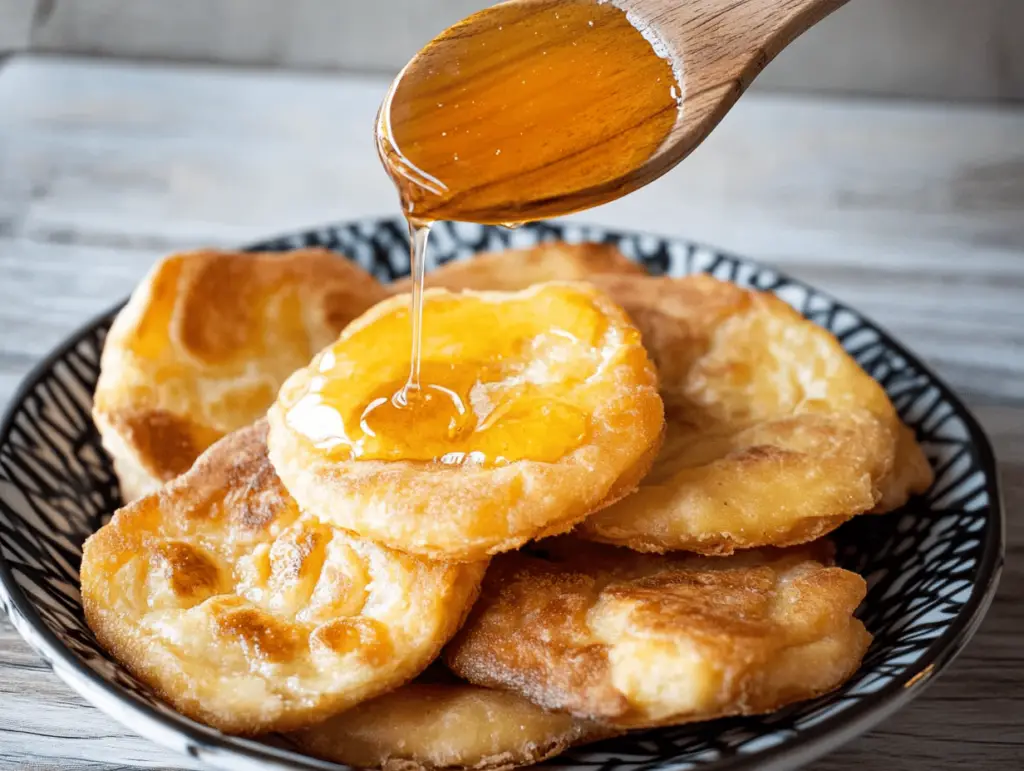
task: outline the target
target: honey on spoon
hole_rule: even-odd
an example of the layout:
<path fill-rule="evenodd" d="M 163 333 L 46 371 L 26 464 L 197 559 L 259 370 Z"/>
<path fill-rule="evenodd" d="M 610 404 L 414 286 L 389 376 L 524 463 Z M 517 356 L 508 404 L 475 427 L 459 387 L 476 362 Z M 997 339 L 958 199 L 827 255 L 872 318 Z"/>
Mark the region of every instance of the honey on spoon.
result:
<path fill-rule="evenodd" d="M 413 221 L 457 220 L 493 224 L 516 223 L 565 214 L 610 200 L 625 192 L 623 177 L 650 158 L 675 124 L 681 101 L 680 77 L 660 40 L 645 38 L 622 10 L 610 3 L 542 0 L 498 5 L 475 14 L 441 34 L 413 59 L 395 80 L 379 111 L 376 136 L 380 157 L 398 187 L 405 215 Z"/>
<path fill-rule="evenodd" d="M 469 382 L 473 377 L 431 367 L 441 382 L 422 382 L 423 271 L 430 224 L 438 219 L 509 225 L 572 213 L 616 199 L 657 178 L 687 155 L 719 121 L 763 66 L 796 36 L 845 2 L 840 0 L 512 0 L 478 12 L 440 34 L 403 69 L 390 88 L 377 115 L 377 151 L 396 186 L 410 229 L 412 277 L 410 366 L 408 380 L 387 399 L 378 394 L 362 408 L 361 419 L 382 443 L 398 448 L 433 444 L 420 434 L 463 419 L 465 405 L 447 381 Z M 501 336 L 502 324 L 490 329 L 472 325 L 461 334 Z M 534 429 L 544 434 L 543 420 Z"/>

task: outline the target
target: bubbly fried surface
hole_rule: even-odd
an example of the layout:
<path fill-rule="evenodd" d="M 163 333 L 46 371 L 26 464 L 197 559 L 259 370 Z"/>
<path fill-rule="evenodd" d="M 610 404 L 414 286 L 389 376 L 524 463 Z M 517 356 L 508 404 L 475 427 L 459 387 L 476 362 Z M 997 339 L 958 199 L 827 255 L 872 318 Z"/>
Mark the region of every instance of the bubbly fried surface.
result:
<path fill-rule="evenodd" d="M 874 513 L 887 513 L 903 506 L 912 495 L 923 493 L 930 487 L 934 479 L 934 473 L 917 440 L 913 430 L 901 422 L 898 427 L 898 436 L 893 470 L 882 483 L 881 496 L 874 509 Z"/>
<path fill-rule="evenodd" d="M 301 728 L 404 683 L 426 668 L 459 625 L 477 593 L 485 565 L 433 562 L 385 549 L 328 526 L 299 510 L 280 484 L 266 456 L 265 423 L 230 434 L 211 447 L 185 475 L 121 510 L 85 543 L 81 573 L 85 617 L 102 645 L 183 714 L 230 733 L 248 734 Z"/>
<path fill-rule="evenodd" d="M 362 768 L 379 768 L 388 771 L 418 771 L 422 769 L 505 769 L 537 763 L 572 746 L 614 735 L 615 731 L 595 723 L 544 710 L 517 694 L 475 686 L 462 682 L 415 682 L 332 718 L 326 722 L 290 736 L 302 751 L 327 760 Z"/>
<path fill-rule="evenodd" d="M 931 484 L 931 471 L 911 432 L 902 425 L 882 388 L 845 353 L 835 338 L 771 295 L 748 291 L 704 275 L 679 278 L 594 277 L 624 308 L 638 326 L 659 373 L 666 414 L 666 438 L 661 452 L 637 493 L 584 521 L 577 532 L 583 537 L 652 552 L 686 550 L 708 554 L 728 554 L 737 549 L 809 542 L 859 513 L 895 508 Z"/>
<path fill-rule="evenodd" d="M 872 638 L 852 614 L 865 595 L 865 581 L 853 573 L 828 565 L 828 545 L 820 543 L 788 550 L 752 550 L 730 557 L 640 554 L 624 549 L 565 538 L 537 544 L 544 557 L 521 552 L 497 556 L 485 578 L 483 591 L 463 629 L 446 649 L 446 661 L 457 674 L 479 685 L 513 690 L 544 707 L 629 728 L 690 722 L 729 715 L 761 713 L 832 690 L 853 674 Z"/>
<path fill-rule="evenodd" d="M 645 275 L 643 267 L 630 260 L 611 244 L 593 243 L 570 244 L 562 242 L 546 242 L 530 248 L 481 254 L 468 259 L 450 261 L 425 275 L 425 286 L 454 290 L 488 290 L 517 291 L 535 284 L 553 281 L 585 281 L 598 274 Z M 411 280 L 407 278 L 390 284 L 393 292 L 411 292 Z"/>
<path fill-rule="evenodd" d="M 387 294 L 385 289 L 360 267 L 338 255 L 318 248 L 279 254 L 203 251 L 173 255 L 156 264 L 114 322 L 104 348 L 93 413 L 107 450 L 112 454 L 126 500 L 134 499 L 189 469 L 200 453 L 224 434 L 253 422 L 266 412 L 284 379 L 334 338 L 348 322 Z"/>
<path fill-rule="evenodd" d="M 408 296 L 399 296 L 379 304 L 347 328 L 336 343 L 286 381 L 270 414 L 270 456 L 285 485 L 305 509 L 327 521 L 393 548 L 431 557 L 472 560 L 517 547 L 534 538 L 565 532 L 591 512 L 631 492 L 649 468 L 660 442 L 664 419 L 654 371 L 637 332 L 620 309 L 590 285 L 550 283 L 513 293 L 428 290 L 424 300 L 423 377 L 459 392 L 469 423 L 453 435 L 446 421 L 437 426 L 418 418 L 385 442 L 363 429 L 364 404 L 385 402 L 408 374 Z"/>

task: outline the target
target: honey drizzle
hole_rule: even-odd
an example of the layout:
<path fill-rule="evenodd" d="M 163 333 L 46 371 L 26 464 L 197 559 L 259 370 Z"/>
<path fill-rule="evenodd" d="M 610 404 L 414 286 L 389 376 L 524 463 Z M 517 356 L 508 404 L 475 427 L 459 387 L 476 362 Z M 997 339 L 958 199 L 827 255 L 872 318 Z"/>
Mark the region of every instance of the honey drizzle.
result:
<path fill-rule="evenodd" d="M 422 386 L 405 406 L 394 397 L 407 382 L 409 371 L 406 357 L 394 357 L 395 346 L 408 351 L 411 329 L 407 304 L 397 305 L 368 324 L 344 335 L 315 359 L 305 386 L 282 397 L 288 424 L 322 452 L 339 460 L 407 461 L 496 466 L 520 460 L 554 462 L 583 443 L 590 431 L 589 414 L 597 385 L 591 377 L 606 364 L 603 350 L 610 331 L 607 317 L 588 291 L 557 285 L 500 300 L 478 296 L 436 295 L 424 304 L 424 322 L 434 333 L 423 338 Z M 359 378 L 358 372 L 374 373 L 374 378 Z"/>
<path fill-rule="evenodd" d="M 380 158 L 396 186 L 409 227 L 412 286 L 410 306 L 411 346 L 408 376 L 401 388 L 378 391 L 357 412 L 360 438 L 345 451 L 359 457 L 445 461 L 452 456 L 503 463 L 516 452 L 501 441 L 486 440 L 499 421 L 498 435 L 516 436 L 517 449 L 551 461 L 580 441 L 586 432 L 586 418 L 571 406 L 534 402 L 545 417 L 535 422 L 516 415 L 515 398 L 480 425 L 469 396 L 473 390 L 454 369 L 468 362 L 451 362 L 452 370 L 439 380 L 422 380 L 425 255 L 432 221 L 442 219 L 514 226 L 526 221 L 567 214 L 617 198 L 636 186 L 626 173 L 657 153 L 677 119 L 682 97 L 681 79 L 670 54 L 651 28 L 638 29 L 627 12 L 605 0 L 534 0 L 529 3 L 500 4 L 472 16 L 440 35 L 396 77 L 379 111 L 375 138 Z M 566 444 L 544 433 L 560 428 L 568 439 Z M 488 376 L 482 371 L 468 379 L 481 387 Z M 608 91 L 616 94 L 616 109 L 606 110 Z M 479 450 L 504 447 L 494 458 Z M 363 455 L 367 440 L 376 447 Z M 445 449 L 436 457 L 429 447 Z M 534 404 L 524 392 L 518 398 Z"/>
<path fill-rule="evenodd" d="M 393 397 L 396 407 L 409 407 L 421 391 L 422 342 L 423 330 L 423 299 L 425 272 L 425 259 L 431 224 L 408 219 L 410 238 L 410 255 L 412 279 L 411 307 L 410 311 L 412 330 L 411 335 L 412 339 L 409 377 L 404 387 Z"/>

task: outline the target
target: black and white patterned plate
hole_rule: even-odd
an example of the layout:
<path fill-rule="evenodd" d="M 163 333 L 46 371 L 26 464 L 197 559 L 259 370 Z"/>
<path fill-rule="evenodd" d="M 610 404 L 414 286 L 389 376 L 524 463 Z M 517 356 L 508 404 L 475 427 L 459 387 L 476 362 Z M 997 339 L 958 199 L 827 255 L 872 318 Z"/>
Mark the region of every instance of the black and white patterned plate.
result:
<path fill-rule="evenodd" d="M 922 690 L 969 640 L 991 600 L 1002 563 L 1003 521 L 992 450 L 978 424 L 956 397 L 920 361 L 860 314 L 810 287 L 756 263 L 681 240 L 564 224 L 535 224 L 517 230 L 444 223 L 434 230 L 430 257 L 435 264 L 485 251 L 555 239 L 610 241 L 653 273 L 675 275 L 703 272 L 777 294 L 809 318 L 832 331 L 863 367 L 884 385 L 906 422 L 915 429 L 936 472 L 936 483 L 928 494 L 889 516 L 856 518 L 837 532 L 840 564 L 866 576 L 870 587 L 861 615 L 875 639 L 858 673 L 837 692 L 769 715 L 642 732 L 576 750 L 553 761 L 553 766 L 604 771 L 791 768 L 821 754 L 874 725 Z M 63 680 L 103 711 L 152 740 L 226 769 L 340 769 L 290 751 L 286 745 L 228 737 L 176 714 L 101 650 L 84 621 L 78 588 L 82 542 L 121 504 L 117 484 L 89 415 L 103 341 L 116 308 L 81 328 L 34 370 L 15 397 L 0 428 L 0 601 L 18 630 Z M 254 248 L 279 250 L 304 246 L 325 246 L 347 254 L 385 282 L 408 273 L 407 233 L 402 221 L 372 220 L 311 231 L 266 242 Z"/>

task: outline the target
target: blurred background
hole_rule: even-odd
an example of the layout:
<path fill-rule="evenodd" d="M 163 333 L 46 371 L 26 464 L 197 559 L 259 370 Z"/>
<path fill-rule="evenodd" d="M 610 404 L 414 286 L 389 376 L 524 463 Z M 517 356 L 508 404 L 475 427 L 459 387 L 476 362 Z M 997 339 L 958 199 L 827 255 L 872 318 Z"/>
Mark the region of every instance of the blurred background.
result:
<path fill-rule="evenodd" d="M 964 397 L 993 437 L 1003 474 L 1009 521 L 1009 560 L 1000 595 L 981 632 L 950 673 L 898 717 L 813 767 L 813 771 L 972 769 L 999 771 L 1021 767 L 1024 611 L 1024 351 L 1024 0 L 853 0 L 782 52 L 715 131 L 678 169 L 624 199 L 578 215 L 579 220 L 613 228 L 681 236 L 763 261 L 830 292 L 877 320 L 926 360 Z M 372 140 L 373 118 L 392 75 L 431 37 L 487 0 L 0 0 L 0 409 L 28 370 L 81 324 L 127 295 L 156 259 L 175 251 L 208 246 L 230 248 L 327 223 L 399 214 L 397 197 L 376 156 Z M 9 625 L 0 618 L 0 768 L 94 771 L 181 767 L 182 761 L 87 706 L 44 669 Z"/>
<path fill-rule="evenodd" d="M 428 39 L 463 16 L 488 4 L 479 0 L 289 0 L 0 0 L 0 51 L 34 50 L 106 56 L 386 73 L 395 72 Z M 959 100 L 1024 100 L 1024 3 L 1019 0 L 855 0 L 789 49 L 758 79 L 757 88 Z"/>
<path fill-rule="evenodd" d="M 230 247 L 329 222 L 398 214 L 397 197 L 373 150 L 372 125 L 391 76 L 433 35 L 488 2 L 482 0 L 0 0 L 0 272 L 0 323 L 19 333 L 2 339 L 10 366 L 0 366 L 0 402 L 27 366 L 78 323 L 128 292 L 155 258 L 201 245 Z M 768 262 L 819 285 L 880 319 L 935 364 L 959 388 L 999 398 L 1018 396 L 1024 372 L 1024 30 L 1024 0 L 851 0 L 774 60 L 716 130 L 679 168 L 644 189 L 578 217 L 604 226 L 683 236 Z"/>

